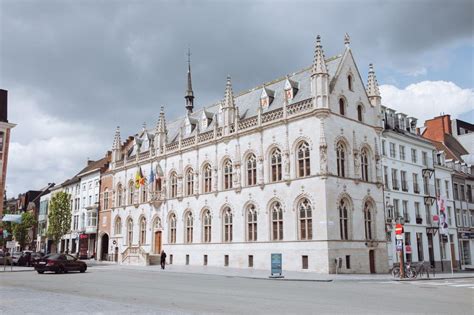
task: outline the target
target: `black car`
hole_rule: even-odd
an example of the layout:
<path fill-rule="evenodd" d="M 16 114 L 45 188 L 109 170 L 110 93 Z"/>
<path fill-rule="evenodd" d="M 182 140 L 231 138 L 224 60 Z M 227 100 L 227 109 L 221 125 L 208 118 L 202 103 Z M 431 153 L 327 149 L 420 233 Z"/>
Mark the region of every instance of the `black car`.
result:
<path fill-rule="evenodd" d="M 66 273 L 70 271 L 78 271 L 84 273 L 87 269 L 87 264 L 70 255 L 66 254 L 51 254 L 39 259 L 35 265 L 35 270 L 41 274 L 47 271 L 58 273 Z"/>

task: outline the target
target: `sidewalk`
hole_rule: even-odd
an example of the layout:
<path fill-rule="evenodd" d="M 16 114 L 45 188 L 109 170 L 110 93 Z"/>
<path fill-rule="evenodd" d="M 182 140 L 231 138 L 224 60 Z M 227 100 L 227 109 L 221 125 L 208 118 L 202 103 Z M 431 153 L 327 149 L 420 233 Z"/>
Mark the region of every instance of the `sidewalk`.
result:
<path fill-rule="evenodd" d="M 313 272 L 283 271 L 284 278 L 269 278 L 270 271 L 265 270 L 242 268 L 243 269 L 224 267 L 203 266 L 181 265 L 167 265 L 164 271 L 157 265 L 146 266 L 118 265 L 114 263 L 106 262 L 98 262 L 88 265 L 93 268 L 101 265 L 124 270 L 131 270 L 187 274 L 212 275 L 241 278 L 287 281 L 317 281 L 321 282 L 342 281 L 413 281 L 408 279 L 406 280 L 394 279 L 391 274 L 320 274 Z M 437 273 L 435 277 L 416 279 L 417 280 L 439 280 L 459 278 L 474 278 L 474 272 L 458 272 L 453 274 L 449 273 Z"/>

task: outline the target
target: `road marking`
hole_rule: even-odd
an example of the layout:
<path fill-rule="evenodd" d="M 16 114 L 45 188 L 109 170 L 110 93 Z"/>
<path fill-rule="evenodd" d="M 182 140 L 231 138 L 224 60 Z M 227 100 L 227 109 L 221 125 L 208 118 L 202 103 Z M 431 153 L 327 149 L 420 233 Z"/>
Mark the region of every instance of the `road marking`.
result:
<path fill-rule="evenodd" d="M 468 284 L 464 284 L 450 285 L 452 287 L 469 287 L 473 285 L 474 284 L 470 283 Z"/>

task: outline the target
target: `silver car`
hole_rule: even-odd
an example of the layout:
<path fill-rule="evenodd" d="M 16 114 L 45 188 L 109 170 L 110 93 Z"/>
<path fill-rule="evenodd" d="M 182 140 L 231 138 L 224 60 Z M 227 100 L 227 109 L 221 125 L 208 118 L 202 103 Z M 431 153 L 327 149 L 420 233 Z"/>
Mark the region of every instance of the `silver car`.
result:
<path fill-rule="evenodd" d="M 22 256 L 22 252 L 14 252 L 11 257 L 14 265 L 17 265 L 18 263 L 19 258 Z"/>

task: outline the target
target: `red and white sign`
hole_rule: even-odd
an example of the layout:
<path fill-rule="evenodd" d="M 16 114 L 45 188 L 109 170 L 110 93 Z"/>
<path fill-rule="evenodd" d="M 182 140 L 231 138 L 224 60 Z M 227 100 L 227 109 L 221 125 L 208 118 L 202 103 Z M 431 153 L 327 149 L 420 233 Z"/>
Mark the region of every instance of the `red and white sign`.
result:
<path fill-rule="evenodd" d="M 434 222 L 438 222 L 439 220 L 439 216 L 437 215 L 433 215 L 433 220 Z"/>
<path fill-rule="evenodd" d="M 395 234 L 397 234 L 398 235 L 403 233 L 403 228 L 402 224 L 396 224 L 395 229 Z"/>
<path fill-rule="evenodd" d="M 411 254 L 412 252 L 412 250 L 411 245 L 407 245 L 406 244 L 405 249 L 406 254 Z"/>

